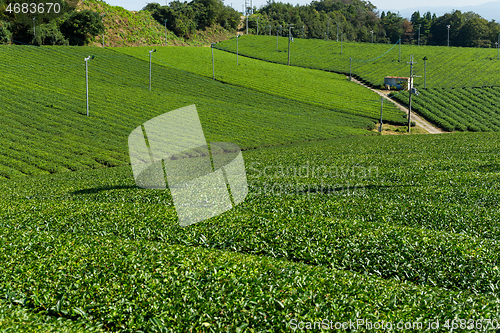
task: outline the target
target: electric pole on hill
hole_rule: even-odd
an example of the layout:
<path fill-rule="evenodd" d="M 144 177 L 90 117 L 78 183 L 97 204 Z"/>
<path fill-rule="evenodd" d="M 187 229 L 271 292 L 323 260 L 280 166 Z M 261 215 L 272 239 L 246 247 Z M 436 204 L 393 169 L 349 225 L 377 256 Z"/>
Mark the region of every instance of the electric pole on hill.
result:
<path fill-rule="evenodd" d="M 291 34 L 291 29 L 292 29 L 294 24 L 289 24 L 289 26 L 288 24 L 289 28 L 288 45 L 288 66 L 290 66 L 290 50 Z"/>
<path fill-rule="evenodd" d="M 412 93 L 415 93 L 418 97 L 418 92 L 413 87 L 413 78 L 418 76 L 413 76 L 413 66 L 416 62 L 413 61 L 413 55 L 411 55 L 410 58 L 410 62 L 408 62 L 410 65 L 410 75 L 408 84 L 409 92 L 409 100 L 408 119 L 408 133 L 410 133 L 411 123 L 411 109 Z"/>
<path fill-rule="evenodd" d="M 246 23 L 246 33 L 248 36 L 248 11 L 249 13 L 248 8 L 248 0 L 245 0 L 245 7 Z"/>

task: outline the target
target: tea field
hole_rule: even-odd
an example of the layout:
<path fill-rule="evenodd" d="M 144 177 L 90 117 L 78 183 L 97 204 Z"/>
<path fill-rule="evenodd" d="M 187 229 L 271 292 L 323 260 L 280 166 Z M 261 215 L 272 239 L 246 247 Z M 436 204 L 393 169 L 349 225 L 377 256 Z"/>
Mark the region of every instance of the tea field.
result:
<path fill-rule="evenodd" d="M 371 91 L 353 82 L 349 82 L 344 75 L 289 66 L 278 65 L 241 56 L 237 60 L 235 55 L 215 50 L 214 57 L 215 76 L 216 80 L 226 83 L 247 88 L 263 93 L 286 98 L 294 101 L 298 101 L 338 112 L 348 113 L 367 117 L 377 122 L 380 118 L 380 97 Z M 172 68 L 176 68 L 211 79 L 213 75 L 211 52 L 210 48 L 194 48 L 169 47 L 160 49 L 152 55 L 154 63 Z M 406 114 L 391 103 L 384 103 L 384 121 L 388 123 L 404 125 L 408 122 L 402 116 Z M 135 47 L 133 48 L 116 48 L 115 50 L 149 62 L 149 47 Z"/>
<path fill-rule="evenodd" d="M 485 87 L 481 88 L 432 89 L 420 91 L 420 95 L 412 99 L 412 109 L 441 128 L 450 131 L 500 131 L 500 87 Z M 404 104 L 408 104 L 408 92 L 403 92 L 394 97 L 394 98 Z"/>
<path fill-rule="evenodd" d="M 500 212 L 500 139 L 495 133 L 455 133 L 447 135 L 393 136 L 359 136 L 277 146 L 243 151 L 250 191 L 245 202 L 217 217 L 183 228 L 176 224 L 176 213 L 167 191 L 138 189 L 135 185 L 130 166 L 123 166 L 28 177 L 0 182 L 0 255 L 3 268 L 0 272 L 0 284 L 3 306 L 9 310 L 27 309 L 38 316 L 67 319 L 88 329 L 130 332 L 228 331 L 269 332 L 290 331 L 298 321 L 322 321 L 345 322 L 357 320 L 427 323 L 439 319 L 443 327 L 447 320 L 462 319 L 457 325 L 470 325 L 470 320 L 498 319 L 499 306 Z M 20 314 L 13 313 L 12 323 Z M 460 329 L 472 332 L 478 329 Z"/>
<path fill-rule="evenodd" d="M 208 141 L 231 141 L 246 149 L 263 146 L 354 135 L 372 134 L 367 129 L 374 125 L 373 119 L 335 111 L 331 109 L 218 82 L 177 69 L 154 64 L 152 90 L 149 92 L 149 63 L 109 49 L 87 47 L 60 47 L 0 46 L 1 65 L 0 83 L 2 90 L 0 97 L 0 114 L 4 126 L 0 134 L 0 154 L 2 158 L 0 165 L 0 178 L 14 178 L 26 175 L 37 175 L 119 165 L 129 163 L 127 137 L 134 128 L 145 121 L 171 110 L 192 104 L 196 104 Z M 85 57 L 95 54 L 95 59 L 89 61 L 89 118 L 86 114 Z"/>
<path fill-rule="evenodd" d="M 401 62 L 400 57 L 399 44 L 389 45 L 365 43 L 343 43 L 334 41 L 293 39 L 290 54 L 293 66 L 319 69 L 348 74 L 352 71 L 352 75 L 375 88 L 382 88 L 384 76 L 409 76 L 410 67 L 408 62 L 413 55 L 416 62 L 414 66 L 415 86 L 421 94 L 412 100 L 412 109 L 427 120 L 446 131 L 499 131 L 500 117 L 497 111 L 499 99 L 497 88 L 500 84 L 500 62 L 497 50 L 489 49 L 430 46 L 401 45 Z M 284 64 L 288 62 L 288 38 L 278 36 L 278 50 L 275 36 L 244 36 L 239 39 L 239 52 L 249 57 Z M 235 53 L 235 38 L 216 44 L 217 49 Z M 408 93 L 403 92 L 394 98 L 404 105 L 408 105 Z M 425 56 L 427 61 L 422 61 Z"/>
<path fill-rule="evenodd" d="M 408 77 L 410 73 L 409 58 L 412 54 L 416 62 L 414 74 L 423 77 L 415 79 L 415 87 L 424 88 L 424 63 L 423 58 L 427 56 L 426 69 L 426 88 L 448 88 L 498 86 L 500 79 L 500 63 L 496 49 L 491 49 L 432 46 L 401 45 L 401 60 L 399 54 L 399 45 L 345 42 L 305 39 L 295 38 L 291 45 L 290 57 L 292 65 L 349 74 L 350 70 L 350 58 L 352 58 L 352 74 L 374 87 L 379 87 L 384 84 L 384 76 L 399 76 Z M 239 53 L 253 58 L 284 64 L 288 62 L 288 37 L 278 37 L 278 49 L 276 45 L 277 36 L 255 36 L 247 35 L 239 38 Z M 216 44 L 218 49 L 236 53 L 236 43 L 234 38 Z"/>

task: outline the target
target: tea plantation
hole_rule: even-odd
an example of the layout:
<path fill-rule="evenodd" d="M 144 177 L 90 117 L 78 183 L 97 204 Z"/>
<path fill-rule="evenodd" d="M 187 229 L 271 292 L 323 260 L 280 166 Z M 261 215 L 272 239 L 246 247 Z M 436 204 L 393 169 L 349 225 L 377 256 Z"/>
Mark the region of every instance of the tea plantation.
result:
<path fill-rule="evenodd" d="M 420 76 L 415 79 L 414 85 L 421 94 L 412 101 L 414 111 L 435 125 L 446 131 L 499 131 L 500 117 L 498 111 L 498 88 L 500 84 L 500 62 L 496 49 L 465 48 L 430 46 L 401 45 L 401 60 L 400 62 L 399 44 L 387 45 L 364 43 L 344 43 L 333 41 L 295 39 L 291 46 L 291 65 L 348 74 L 352 71 L 352 75 L 375 88 L 379 88 L 383 85 L 385 76 L 398 76 L 409 77 L 411 68 L 408 63 L 410 56 L 414 56 L 414 75 Z M 288 59 L 288 38 L 278 37 L 278 51 L 276 47 L 276 36 L 242 36 L 239 41 L 239 52 L 250 57 L 278 63 L 286 64 Z M 235 39 L 217 44 L 218 49 L 235 53 Z M 402 93 L 395 98 L 403 104 L 408 104 L 408 93 Z"/>
<path fill-rule="evenodd" d="M 373 331 L 366 322 L 410 325 L 409 331 L 440 321 L 439 331 L 474 331 L 499 328 L 500 248 L 500 139 L 496 133 L 455 133 L 439 135 L 381 136 L 367 130 L 372 127 L 379 109 L 378 97 L 336 74 L 267 63 L 241 57 L 237 66 L 234 55 L 216 50 L 216 80 L 211 79 L 211 50 L 207 48 L 159 48 L 153 55 L 152 92 L 149 88 L 148 48 L 118 50 L 80 47 L 1 47 L 0 112 L 3 122 L 0 140 L 0 330 L 10 332 L 285 332 L 297 329 L 302 322 L 355 323 L 359 332 Z M 158 115 L 195 103 L 208 141 L 231 141 L 242 147 L 250 193 L 243 203 L 220 215 L 187 227 L 179 227 L 170 191 L 141 189 L 136 186 L 129 163 L 127 137 L 135 127 Z M 497 130 L 477 125 L 494 114 L 479 106 L 477 112 L 460 116 L 470 121 L 467 130 Z M 94 54 L 96 58 L 89 62 L 90 116 L 86 116 L 84 57 Z M 493 102 L 497 89 L 483 90 L 480 100 L 472 87 L 461 91 L 478 104 L 489 96 Z M 431 90 L 424 92 L 415 107 L 440 105 Z M 463 121 L 441 110 L 441 119 L 457 129 Z M 385 111 L 396 123 L 401 114 L 388 105 Z M 443 94 L 449 104 L 467 102 L 451 94 Z"/>
<path fill-rule="evenodd" d="M 432 136 L 388 136 L 343 138 L 259 149 L 243 152 L 251 191 L 244 203 L 218 217 L 183 228 L 178 226 L 169 193 L 159 190 L 143 190 L 136 187 L 129 166 L 32 177 L 1 181 L 0 223 L 0 255 L 3 266 L 0 277 L 4 306 L 54 318 L 68 319 L 87 328 L 120 331 L 290 331 L 292 321 L 330 320 L 340 322 L 363 318 L 370 321 L 423 322 L 431 321 L 496 319 L 500 310 L 498 292 L 500 280 L 499 201 L 500 141 L 496 135 L 479 133 Z"/>
<path fill-rule="evenodd" d="M 343 42 L 307 39 L 295 38 L 291 45 L 290 57 L 292 65 L 344 73 L 349 74 L 350 57 L 352 60 L 352 73 L 370 85 L 376 87 L 383 85 L 385 76 L 401 76 L 406 77 L 410 75 L 410 67 L 408 63 L 412 54 L 416 62 L 414 74 L 423 76 L 415 80 L 415 86 L 422 88 L 424 84 L 424 63 L 423 58 L 427 56 L 426 88 L 447 88 L 464 87 L 497 86 L 500 79 L 500 60 L 497 60 L 497 49 L 491 49 L 430 46 L 401 45 L 401 61 L 399 61 L 399 45 Z M 248 36 L 240 37 L 238 46 L 240 54 L 251 57 L 283 64 L 287 64 L 288 56 L 288 37 L 278 37 L 278 51 L 276 47 L 276 36 Z M 236 38 L 218 43 L 215 47 L 219 49 L 231 52 L 236 52 Z"/>
<path fill-rule="evenodd" d="M 246 149 L 263 146 L 371 133 L 365 129 L 373 126 L 373 118 L 350 115 L 347 109 L 358 106 L 362 110 L 364 101 L 354 102 L 346 107 L 346 111 L 318 106 L 239 87 L 232 86 L 201 77 L 176 69 L 154 64 L 153 90 L 149 92 L 149 63 L 108 49 L 96 48 L 11 46 L 0 46 L 0 53 L 2 57 L 0 83 L 2 90 L 0 97 L 0 113 L 4 127 L 0 133 L 2 161 L 0 165 L 0 178 L 13 178 L 25 175 L 34 175 L 119 165 L 129 163 L 127 137 L 136 126 L 153 117 L 186 105 L 196 104 L 202 122 L 207 134 L 207 141 L 231 141 Z M 89 94 L 90 104 L 89 117 L 86 116 L 85 56 L 95 55 L 95 59 L 89 61 Z M 377 99 L 376 94 L 367 94 L 363 97 Z M 373 108 L 380 110 L 376 103 Z"/>
<path fill-rule="evenodd" d="M 353 82 L 349 82 L 344 75 L 295 67 L 272 64 L 245 57 L 239 56 L 237 60 L 235 55 L 216 50 L 214 54 L 216 80 L 234 85 L 240 86 L 268 94 L 306 103 L 339 112 L 349 113 L 364 116 L 376 121 L 380 120 L 380 97 L 369 90 Z M 153 61 L 159 65 L 181 69 L 210 79 L 214 76 L 211 61 L 211 50 L 207 48 L 189 48 L 170 47 L 159 49 L 153 56 Z M 404 113 L 391 103 L 384 103 L 384 121 L 388 123 L 403 125 L 408 122 L 403 118 Z M 140 59 L 149 61 L 149 47 L 135 47 L 133 48 L 116 48 L 116 51 L 132 55 Z"/>

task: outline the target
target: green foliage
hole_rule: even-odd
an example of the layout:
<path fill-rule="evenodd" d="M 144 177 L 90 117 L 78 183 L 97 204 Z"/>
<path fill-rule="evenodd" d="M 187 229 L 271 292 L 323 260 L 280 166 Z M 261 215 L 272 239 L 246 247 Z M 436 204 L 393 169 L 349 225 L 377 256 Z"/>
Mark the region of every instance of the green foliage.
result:
<path fill-rule="evenodd" d="M 237 65 L 236 60 L 236 55 L 225 52 L 215 51 L 215 67 L 216 79 L 221 81 L 285 99 L 289 101 L 297 101 L 324 108 L 329 112 L 353 114 L 375 120 L 380 119 L 380 99 L 377 94 L 353 82 L 349 82 L 344 75 L 294 67 L 285 67 L 240 56 Z M 170 66 L 174 63 L 177 68 L 212 79 L 212 68 L 205 63 L 199 61 L 200 58 L 211 60 L 211 52 L 209 48 L 198 49 L 190 48 L 167 48 L 163 52 L 154 54 L 153 61 L 159 65 Z M 393 103 L 385 103 L 384 114 L 384 121 L 395 124 L 406 124 L 402 116 L 404 112 L 395 107 Z M 117 51 L 138 57 L 139 59 L 148 60 L 148 48 L 143 46 L 138 48 L 122 48 Z M 239 46 L 244 45 L 248 39 L 240 37 Z M 236 37 L 229 42 L 236 44 Z"/>
<path fill-rule="evenodd" d="M 50 7 L 47 1 L 39 0 L 35 0 L 25 1 L 25 3 L 33 4 L 37 5 L 36 13 L 29 7 L 30 12 L 24 13 L 7 12 L 6 10 L 9 3 L 15 4 L 15 1 L 0 0 L 0 20 L 2 20 L 10 23 L 10 27 L 9 29 L 12 33 L 12 39 L 24 43 L 33 43 L 33 18 L 36 17 L 35 21 L 35 25 L 38 26 L 42 25 L 42 31 L 53 37 L 47 39 L 52 43 L 54 36 L 60 35 L 60 32 L 54 31 L 54 26 L 59 26 L 59 21 L 67 15 L 70 15 L 74 10 L 74 6 L 63 0 L 55 0 L 50 2 L 50 3 L 59 5 L 57 13 L 54 6 Z M 43 13 L 38 10 L 38 6 L 44 6 Z M 60 40 L 59 36 L 54 39 Z M 18 2 L 17 3 L 22 4 L 22 2 Z"/>
<path fill-rule="evenodd" d="M 422 90 L 417 98 L 412 99 L 412 108 L 425 118 L 446 131 L 500 131 L 500 116 L 496 111 L 498 102 L 500 98 L 500 87 L 486 87 L 482 88 L 442 89 Z M 408 91 L 394 97 L 404 104 L 408 101 Z"/>
<path fill-rule="evenodd" d="M 51 23 L 47 24 L 43 24 L 37 27 L 36 31 L 36 35 L 32 42 L 33 45 L 41 46 L 42 45 L 69 45 L 69 42 L 62 33 L 59 28 L 55 23 Z"/>
<path fill-rule="evenodd" d="M 12 34 L 9 29 L 10 25 L 10 23 L 4 21 L 0 21 L 0 44 L 10 44 L 10 41 L 12 37 Z"/>
<path fill-rule="evenodd" d="M 84 45 L 90 42 L 93 37 L 103 32 L 104 32 L 104 26 L 98 13 L 88 10 L 77 11 L 72 13 L 65 19 L 60 28 L 62 33 L 69 41 L 70 45 Z"/>
<path fill-rule="evenodd" d="M 10 296 L 8 301 L 54 316 L 71 317 L 75 323 L 117 331 L 151 331 L 160 329 L 178 331 L 233 331 L 242 326 L 258 331 L 285 331 L 291 319 L 312 320 L 319 318 L 341 321 L 369 316 L 372 320 L 445 320 L 451 318 L 492 318 L 499 312 L 498 297 L 500 246 L 500 226 L 493 222 L 500 219 L 498 175 L 500 168 L 498 136 L 490 133 L 458 133 L 438 136 L 386 136 L 345 138 L 244 151 L 250 193 L 244 203 L 221 215 L 185 228 L 176 225 L 176 215 L 168 191 L 136 189 L 129 166 L 29 178 L 0 182 L 0 259 L 4 266 L 0 273 L 0 289 Z M 319 187 L 334 188 L 332 194 Z"/>
<path fill-rule="evenodd" d="M 235 30 L 239 24 L 240 16 L 234 9 L 229 6 L 225 6 L 221 0 L 197 0 L 187 3 L 183 3 L 179 1 L 171 1 L 168 6 L 161 6 L 157 3 L 150 3 L 142 9 L 148 11 L 159 24 L 165 24 L 165 20 L 167 20 L 166 24 L 168 29 L 174 32 L 178 37 L 190 38 L 193 33 L 197 30 L 203 30 L 209 27 L 213 27 L 218 25 L 229 30 Z"/>
<path fill-rule="evenodd" d="M 415 79 L 414 86 L 418 88 L 423 88 L 425 75 L 426 88 L 443 88 L 497 86 L 500 79 L 496 49 L 463 48 L 427 46 L 402 45 L 401 52 L 401 62 L 399 62 L 399 46 L 365 43 L 358 43 L 344 42 L 341 50 L 341 43 L 333 41 L 328 42 L 320 40 L 303 40 L 297 37 L 291 45 L 291 64 L 296 66 L 319 69 L 340 73 L 349 74 L 349 59 L 352 58 L 352 73 L 358 77 L 364 82 L 374 87 L 380 86 L 386 76 L 397 76 L 408 77 L 410 73 L 409 59 L 412 54 L 416 62 L 414 66 L 414 75 L 421 76 Z M 279 52 L 276 51 L 276 36 L 240 36 L 239 50 L 240 54 L 255 58 L 283 64 L 287 63 L 288 56 L 287 51 L 288 46 L 286 37 L 279 39 Z M 236 47 L 234 42 L 229 40 L 218 43 L 215 47 L 235 53 Z M 430 60 L 426 62 L 426 75 L 424 71 L 424 61 L 420 60 L 426 56 Z"/>
<path fill-rule="evenodd" d="M 366 128 L 371 119 L 332 111 L 327 108 L 267 94 L 242 87 L 235 87 L 162 65 L 153 64 L 153 91 L 149 92 L 149 63 L 107 48 L 2 46 L 2 58 L 0 84 L 4 92 L 0 97 L 0 113 L 5 128 L 0 134 L 0 150 L 1 160 L 0 177 L 7 178 L 118 165 L 129 163 L 127 137 L 133 129 L 151 118 L 177 108 L 192 104 L 196 105 L 209 140 L 234 142 L 246 149 L 262 146 L 361 134 L 367 134 Z M 158 47 L 154 57 L 163 58 L 163 54 L 172 54 L 181 59 L 191 59 L 191 63 L 198 62 L 198 66 L 210 69 L 211 63 L 210 50 L 205 48 L 176 48 Z M 96 55 L 94 60 L 89 61 L 89 117 L 86 116 L 85 56 Z M 147 58 L 149 49 L 138 48 Z"/>

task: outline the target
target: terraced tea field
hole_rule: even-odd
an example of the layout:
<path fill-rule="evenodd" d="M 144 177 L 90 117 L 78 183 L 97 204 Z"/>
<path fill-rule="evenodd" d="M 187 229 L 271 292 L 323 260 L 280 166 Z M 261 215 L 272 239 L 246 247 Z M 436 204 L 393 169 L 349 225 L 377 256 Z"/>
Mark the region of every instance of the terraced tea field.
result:
<path fill-rule="evenodd" d="M 435 89 L 421 91 L 418 97 L 412 99 L 412 107 L 416 112 L 440 127 L 448 131 L 500 131 L 500 112 L 499 108 L 500 96 L 500 87 L 486 87 L 482 88 Z M 407 92 L 403 92 L 394 98 L 407 105 L 409 96 Z"/>
<path fill-rule="evenodd" d="M 299 321 L 329 320 L 341 322 L 363 318 L 370 321 L 413 322 L 445 321 L 455 319 L 495 319 L 500 311 L 498 293 L 500 279 L 499 206 L 500 141 L 496 134 L 469 133 L 432 136 L 384 136 L 343 138 L 246 151 L 244 155 L 251 192 L 244 203 L 218 217 L 184 228 L 178 226 L 169 193 L 159 190 L 143 190 L 136 188 L 129 166 L 0 181 L 0 244 L 0 255 L 4 268 L 0 274 L 2 294 L 10 295 L 9 302 L 56 317 L 61 316 L 90 328 L 119 331 L 234 331 L 238 329 L 260 331 L 288 331 Z"/>
<path fill-rule="evenodd" d="M 296 37 L 291 45 L 291 65 L 325 70 L 349 74 L 350 68 L 350 58 L 352 58 L 352 73 L 365 82 L 375 87 L 383 85 L 385 76 L 409 76 L 410 70 L 408 63 L 412 54 L 416 63 L 415 68 L 415 74 L 423 77 L 415 79 L 415 86 L 424 88 L 424 63 L 423 58 L 427 56 L 426 88 L 448 88 L 494 86 L 500 85 L 500 60 L 497 60 L 497 49 L 463 48 L 435 46 L 401 45 L 401 63 L 399 57 L 399 45 L 391 45 L 364 43 L 354 43 L 318 40 L 303 40 Z M 286 64 L 288 59 L 288 37 L 278 37 L 278 51 L 276 47 L 276 36 L 248 36 L 239 37 L 239 53 L 254 58 L 279 63 Z M 236 42 L 235 38 L 218 43 L 217 48 L 231 52 L 236 52 Z"/>
<path fill-rule="evenodd" d="M 371 91 L 352 82 L 347 81 L 345 75 L 301 68 L 284 66 L 239 56 L 237 60 L 235 55 L 230 54 L 216 50 L 214 55 L 215 63 L 215 76 L 216 80 L 254 90 L 263 93 L 283 97 L 294 101 L 298 101 L 338 112 L 354 114 L 370 118 L 376 122 L 380 119 L 380 97 Z M 154 63 L 171 68 L 178 68 L 210 79 L 214 76 L 211 61 L 211 50 L 207 48 L 198 49 L 194 48 L 168 47 L 159 49 L 153 56 Z M 403 117 L 404 113 L 391 103 L 385 103 L 384 108 L 384 122 L 403 125 L 407 122 Z M 133 48 L 117 48 L 114 50 L 148 61 L 150 47 L 135 47 Z"/>
<path fill-rule="evenodd" d="M 330 109 L 217 82 L 175 69 L 157 65 L 153 66 L 153 90 L 149 92 L 149 63 L 108 49 L 65 47 L 0 46 L 2 59 L 0 81 L 2 92 L 0 96 L 0 113 L 4 126 L 0 136 L 2 143 L 0 150 L 2 161 L 0 165 L 0 178 L 13 178 L 25 175 L 34 175 L 119 165 L 129 162 L 126 138 L 135 127 L 147 120 L 164 112 L 195 103 L 209 141 L 231 141 L 246 149 L 262 146 L 371 133 L 365 129 L 373 125 L 373 120 L 341 112 L 334 112 Z M 89 61 L 89 83 L 90 117 L 86 117 L 85 80 L 85 69 L 84 58 L 94 54 L 96 59 Z"/>

